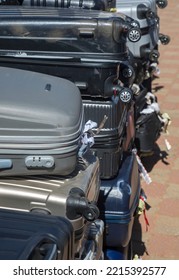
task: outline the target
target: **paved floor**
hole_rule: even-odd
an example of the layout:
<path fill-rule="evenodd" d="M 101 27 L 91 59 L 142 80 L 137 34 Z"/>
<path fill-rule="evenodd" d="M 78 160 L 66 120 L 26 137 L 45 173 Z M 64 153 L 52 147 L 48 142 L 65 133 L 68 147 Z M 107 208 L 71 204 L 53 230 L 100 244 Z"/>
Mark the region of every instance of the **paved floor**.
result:
<path fill-rule="evenodd" d="M 171 41 L 169 45 L 160 45 L 160 74 L 159 78 L 155 79 L 153 83 L 153 89 L 156 93 L 160 106 L 161 112 L 166 112 L 170 115 L 172 122 L 168 129 L 169 135 L 163 134 L 157 142 L 154 155 L 145 159 L 144 163 L 152 179 L 152 184 L 146 185 L 142 180 L 142 185 L 148 198 L 147 201 L 147 215 L 150 225 L 147 232 L 143 214 L 138 221 L 135 225 L 134 246 L 134 251 L 143 259 L 150 260 L 165 259 L 174 260 L 179 259 L 179 0 L 169 0 L 167 8 L 158 10 L 160 18 L 160 32 L 170 35 Z M 167 139 L 171 146 L 171 150 L 168 151 L 165 144 L 165 139 Z"/>

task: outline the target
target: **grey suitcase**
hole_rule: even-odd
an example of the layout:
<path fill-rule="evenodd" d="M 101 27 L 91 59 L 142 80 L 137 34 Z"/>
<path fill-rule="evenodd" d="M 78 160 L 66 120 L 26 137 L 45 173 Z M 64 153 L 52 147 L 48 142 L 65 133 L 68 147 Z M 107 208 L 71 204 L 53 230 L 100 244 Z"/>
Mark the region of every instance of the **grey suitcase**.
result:
<path fill-rule="evenodd" d="M 0 176 L 15 175 L 50 174 L 66 175 L 71 173 L 76 167 L 78 150 L 83 127 L 83 109 L 80 91 L 74 84 L 67 80 L 58 78 L 43 74 L 9 68 L 0 67 L 0 81 L 1 85 L 0 100 Z"/>
<path fill-rule="evenodd" d="M 0 209 L 7 209 L 15 211 L 26 211 L 34 213 L 48 214 L 67 218 L 72 224 L 75 236 L 75 242 L 74 251 L 77 252 L 82 250 L 81 240 L 88 224 L 87 222 L 93 222 L 98 217 L 99 213 L 96 204 L 98 199 L 100 186 L 99 173 L 99 160 L 89 152 L 85 154 L 84 161 L 79 161 L 74 172 L 70 175 L 65 177 L 52 175 L 41 176 L 5 177 L 0 179 Z"/>
<path fill-rule="evenodd" d="M 157 13 L 156 1 L 154 0 L 146 0 L 142 1 L 138 0 L 130 0 L 126 1 L 122 0 L 116 0 L 116 5 L 117 11 L 118 11 L 127 15 L 131 17 L 139 22 L 142 34 L 141 40 L 133 44 L 132 45 L 130 41 L 129 40 L 127 44 L 130 50 L 136 58 L 137 57 L 148 57 L 152 56 L 151 52 L 155 49 L 158 44 L 159 38 L 159 19 Z"/>

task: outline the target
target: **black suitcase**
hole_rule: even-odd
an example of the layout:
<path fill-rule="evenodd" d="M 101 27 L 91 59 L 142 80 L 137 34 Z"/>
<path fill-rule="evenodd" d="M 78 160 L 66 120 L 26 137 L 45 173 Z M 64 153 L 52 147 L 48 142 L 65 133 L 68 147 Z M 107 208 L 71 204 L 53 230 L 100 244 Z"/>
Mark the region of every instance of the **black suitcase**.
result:
<path fill-rule="evenodd" d="M 6 7 L 0 7 L 0 19 L 3 25 L 3 33 L 0 32 L 0 65 L 14 67 L 49 74 L 68 79 L 75 83 L 84 95 L 94 95 L 108 97 L 112 95 L 113 82 L 119 79 L 127 86 L 131 85 L 135 78 L 134 63 L 132 55 L 128 50 L 126 46 L 126 34 L 132 30 L 132 19 L 121 14 L 112 13 L 87 10 L 83 9 L 59 9 L 36 7 Z"/>
<path fill-rule="evenodd" d="M 148 89 L 142 85 L 141 84 L 139 92 L 135 95 L 134 93 L 135 110 L 135 120 L 137 120 L 140 116 L 140 112 L 145 108 L 147 104 L 146 102 L 147 100 L 146 101 L 146 96 L 148 92 Z"/>
<path fill-rule="evenodd" d="M 60 217 L 16 211 L 13 211 L 0 209 L 0 260 L 69 260 L 74 260 L 74 237 L 72 224 L 65 218 Z"/>
<path fill-rule="evenodd" d="M 163 123 L 156 112 L 153 112 L 149 114 L 141 114 L 141 116 L 137 119 L 136 124 L 136 134 L 135 143 L 138 150 L 139 151 L 142 153 L 149 153 L 153 151 L 155 143 L 158 139 L 160 136 L 162 130 L 163 124 Z"/>
<path fill-rule="evenodd" d="M 40 7 L 38 6 L 51 7 L 72 8 L 76 7 L 80 8 L 89 9 L 100 10 L 104 10 L 108 7 L 110 0 L 70 0 L 66 1 L 62 0 L 21 0 L 23 6 L 35 6 Z M 8 1 L 10 0 L 6 0 Z"/>
<path fill-rule="evenodd" d="M 0 9 L 0 20 L 4 30 L 0 32 L 1 52 L 7 55 L 12 54 L 12 56 L 19 57 L 39 56 L 41 58 L 45 56 L 48 58 L 54 54 L 58 59 L 58 56 L 62 56 L 84 59 L 94 58 L 98 59 L 117 59 L 117 60 L 121 59 L 128 54 L 126 45 L 126 41 L 128 34 L 135 29 L 133 26 L 133 21 L 131 18 L 119 13 L 112 13 L 93 10 L 79 9 L 69 9 L 51 8 L 47 9 L 42 7 L 35 8 L 37 7 L 1 6 Z M 138 41 L 140 38 L 140 33 L 139 35 Z"/>
<path fill-rule="evenodd" d="M 78 152 L 80 144 L 80 140 L 83 128 L 83 109 L 81 97 L 79 89 L 70 81 L 38 73 L 9 68 L 0 67 L 0 78 L 1 86 L 0 97 L 1 101 L 0 106 L 0 176 L 15 175 L 49 174 L 66 175 L 71 173 L 76 167 Z"/>
<path fill-rule="evenodd" d="M 86 119 L 93 119 L 93 121 L 97 122 L 98 126 L 106 119 L 103 126 L 98 134 L 95 135 L 94 138 L 95 142 L 91 149 L 95 152 L 98 157 L 100 161 L 100 175 L 101 179 L 107 179 L 117 176 L 121 161 L 123 149 L 122 151 L 122 141 L 127 119 L 128 107 L 119 101 L 116 105 L 112 100 L 90 99 L 92 100 L 83 99 L 84 110 L 84 114 Z M 98 132 L 94 128 L 94 133 Z"/>
<path fill-rule="evenodd" d="M 105 247 L 126 247 L 131 239 L 132 229 L 134 220 L 135 212 L 137 208 L 139 202 L 140 190 L 140 178 L 138 170 L 138 165 L 136 157 L 133 153 L 127 153 L 124 157 L 120 168 L 117 177 L 111 180 L 101 180 L 100 194 L 99 196 L 98 205 L 100 212 L 100 218 L 104 221 L 105 225 L 104 244 Z"/>

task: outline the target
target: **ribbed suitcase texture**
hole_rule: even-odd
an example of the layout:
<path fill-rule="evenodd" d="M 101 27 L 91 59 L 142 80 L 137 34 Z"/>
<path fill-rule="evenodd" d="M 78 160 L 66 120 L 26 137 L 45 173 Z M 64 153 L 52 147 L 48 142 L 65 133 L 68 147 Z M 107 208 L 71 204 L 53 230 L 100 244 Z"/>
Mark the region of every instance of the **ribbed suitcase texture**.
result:
<path fill-rule="evenodd" d="M 81 245 L 81 239 L 84 233 L 87 224 L 86 220 L 91 222 L 98 217 L 99 213 L 96 204 L 98 199 L 100 186 L 99 175 L 99 160 L 89 152 L 84 155 L 84 162 L 80 160 L 74 172 L 70 175 L 65 177 L 52 175 L 40 176 L 19 176 L 21 177 L 14 176 L 1 178 L 0 183 L 0 208 L 13 210 L 15 211 L 19 210 L 37 213 L 43 213 L 68 218 L 72 224 L 75 236 L 74 251 L 79 250 Z"/>
<path fill-rule="evenodd" d="M 49 174 L 66 175 L 71 173 L 76 168 L 78 150 L 83 127 L 83 110 L 81 97 L 79 89 L 72 83 L 67 80 L 54 77 L 48 75 L 15 69 L 0 67 L 0 78 L 2 89 L 0 92 L 0 112 L 1 116 L 0 129 L 0 176 L 15 175 Z"/>
<path fill-rule="evenodd" d="M 106 117 L 106 121 L 101 129 L 99 133 L 94 136 L 95 142 L 93 146 L 92 145 L 92 150 L 96 153 L 100 160 L 100 175 L 102 179 L 108 179 L 113 177 L 117 175 L 121 163 L 122 151 L 122 137 L 124 132 L 127 119 L 127 108 L 119 101 L 116 105 L 113 101 L 107 100 L 109 101 L 95 100 L 89 100 L 83 99 L 84 110 L 85 118 L 88 119 L 93 119 L 93 121 L 97 122 L 98 126 L 103 122 Z M 94 133 L 96 132 L 94 129 Z"/>
<path fill-rule="evenodd" d="M 104 242 L 105 246 L 110 247 L 123 247 L 127 246 L 131 238 L 133 222 L 134 222 L 134 216 L 138 205 L 140 193 L 140 181 L 138 169 L 138 164 L 136 160 L 134 153 L 125 155 L 117 177 L 112 180 L 102 180 L 101 182 L 100 193 L 98 202 L 98 206 L 100 211 L 100 218 L 104 221 L 105 225 L 105 238 Z"/>
<path fill-rule="evenodd" d="M 70 222 L 65 218 L 53 216 L 16 211 L 4 210 L 0 209 L 0 260 L 53 260 L 57 259 L 62 260 L 70 260 L 74 259 L 74 239 L 73 228 Z"/>

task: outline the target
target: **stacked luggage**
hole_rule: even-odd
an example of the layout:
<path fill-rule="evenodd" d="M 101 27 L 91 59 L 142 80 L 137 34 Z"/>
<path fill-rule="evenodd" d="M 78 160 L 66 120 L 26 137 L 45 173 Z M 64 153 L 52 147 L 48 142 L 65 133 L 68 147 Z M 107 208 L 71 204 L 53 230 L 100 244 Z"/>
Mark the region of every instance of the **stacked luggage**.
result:
<path fill-rule="evenodd" d="M 8 244 L 9 258 L 22 259 L 115 259 L 122 255 L 124 259 L 131 258 L 129 254 L 134 218 L 138 206 L 141 189 L 138 162 L 133 149 L 137 147 L 139 152 L 151 151 L 156 140 L 160 134 L 162 122 L 154 111 L 152 115 L 141 116 L 148 105 L 146 96 L 157 103 L 155 97 L 148 94 L 151 87 L 152 63 L 158 63 L 158 40 L 166 36 L 159 33 L 159 21 L 156 4 L 163 8 L 166 1 L 145 0 L 142 4 L 137 0 L 124 1 L 92 0 L 74 1 L 48 0 L 44 1 L 18 0 L 5 0 L 0 7 L 0 21 L 3 27 L 0 32 L 0 76 L 2 89 L 0 93 L 1 98 L 0 111 L 1 118 L 0 151 L 0 218 L 6 226 L 8 220 L 17 221 L 12 224 L 12 229 L 18 232 L 25 230 L 27 224 L 35 229 L 22 242 L 20 234 L 15 236 L 8 234 L 2 235 L 4 244 Z M 97 126 L 89 126 L 89 130 L 85 130 L 85 123 L 91 119 Z M 3 246 L 0 250 L 0 258 L 8 258 Z M 156 124 L 155 132 L 149 130 Z M 91 137 L 94 141 L 94 146 L 90 141 Z M 83 150 L 84 142 L 87 148 Z M 51 223 L 52 227 L 47 226 Z"/>

